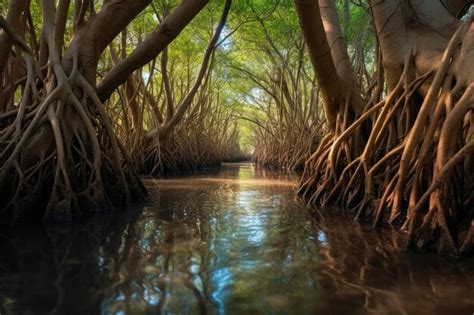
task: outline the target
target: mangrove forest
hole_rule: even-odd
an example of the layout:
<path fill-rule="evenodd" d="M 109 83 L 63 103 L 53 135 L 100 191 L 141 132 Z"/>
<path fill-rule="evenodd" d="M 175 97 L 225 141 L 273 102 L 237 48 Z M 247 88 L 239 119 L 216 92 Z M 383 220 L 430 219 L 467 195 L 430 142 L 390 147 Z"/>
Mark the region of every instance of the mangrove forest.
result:
<path fill-rule="evenodd" d="M 474 0 L 0 0 L 0 314 L 473 314 L 474 305 Z"/>

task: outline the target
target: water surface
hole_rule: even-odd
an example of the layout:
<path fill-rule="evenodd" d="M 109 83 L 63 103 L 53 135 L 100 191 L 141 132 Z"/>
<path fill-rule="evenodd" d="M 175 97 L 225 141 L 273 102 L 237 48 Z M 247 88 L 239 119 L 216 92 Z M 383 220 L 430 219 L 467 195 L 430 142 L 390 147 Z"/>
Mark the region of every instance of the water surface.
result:
<path fill-rule="evenodd" d="M 31 229 L 2 230 L 0 270 L 0 314 L 201 314 L 472 314 L 474 310 L 474 261 L 459 260 L 427 254 L 400 253 L 399 235 L 392 231 L 378 231 L 329 215 L 316 219 L 295 196 L 296 180 L 290 176 L 260 170 L 249 164 L 225 164 L 218 174 L 160 180 L 145 180 L 151 194 L 145 207 L 134 213 L 98 217 L 85 223 L 53 230 Z"/>

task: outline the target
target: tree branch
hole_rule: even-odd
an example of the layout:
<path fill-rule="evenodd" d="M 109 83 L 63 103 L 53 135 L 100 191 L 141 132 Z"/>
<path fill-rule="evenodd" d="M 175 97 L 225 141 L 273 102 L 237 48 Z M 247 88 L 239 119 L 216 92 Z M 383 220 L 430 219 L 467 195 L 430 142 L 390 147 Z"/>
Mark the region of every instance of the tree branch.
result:
<path fill-rule="evenodd" d="M 351 100 L 350 105 L 354 112 L 361 113 L 365 107 L 366 103 L 362 97 L 362 92 L 359 85 L 347 52 L 347 45 L 344 38 L 341 27 L 336 7 L 334 0 L 319 0 L 319 4 L 321 12 L 322 19 L 328 42 L 338 75 L 342 80 L 346 81 L 348 86 L 351 90 Z"/>
<path fill-rule="evenodd" d="M 11 31 L 14 33 L 20 32 L 19 31 L 21 21 L 21 17 L 27 6 L 29 0 L 10 0 L 9 3 L 8 14 L 7 12 L 6 20 L 4 20 L 5 24 L 10 26 Z M 12 44 L 12 38 L 7 34 L 5 33 L 0 36 L 0 75 L 2 74 L 7 63 L 9 57 Z"/>
<path fill-rule="evenodd" d="M 295 4 L 299 20 L 308 49 L 311 61 L 315 70 L 317 79 L 324 101 L 324 108 L 329 128 L 334 129 L 336 122 L 336 117 L 342 98 L 341 87 L 342 89 L 341 81 L 337 73 L 333 60 L 322 21 L 319 6 L 316 0 L 295 0 Z"/>
<path fill-rule="evenodd" d="M 118 86 L 122 84 L 132 72 L 146 64 L 152 60 L 166 48 L 180 33 L 190 22 L 205 6 L 209 0 L 188 0 L 183 2 L 176 8 L 172 12 L 157 28 L 148 38 L 138 45 L 134 51 L 125 59 L 115 66 L 107 73 L 102 81 L 98 84 L 97 93 L 102 101 L 106 100 Z"/>
<path fill-rule="evenodd" d="M 171 120 L 167 121 L 159 133 L 159 137 L 163 138 L 176 126 L 183 116 L 186 111 L 191 105 L 195 95 L 199 88 L 203 78 L 207 71 L 210 58 L 216 46 L 216 44 L 225 25 L 227 18 L 233 0 L 226 0 L 221 18 L 221 19 L 211 40 L 206 50 L 200 70 L 197 78 L 191 90 L 190 90 L 177 109 Z"/>
<path fill-rule="evenodd" d="M 454 17 L 461 18 L 469 9 L 474 3 L 474 0 L 441 0 L 442 5 L 443 5 L 450 14 Z"/>

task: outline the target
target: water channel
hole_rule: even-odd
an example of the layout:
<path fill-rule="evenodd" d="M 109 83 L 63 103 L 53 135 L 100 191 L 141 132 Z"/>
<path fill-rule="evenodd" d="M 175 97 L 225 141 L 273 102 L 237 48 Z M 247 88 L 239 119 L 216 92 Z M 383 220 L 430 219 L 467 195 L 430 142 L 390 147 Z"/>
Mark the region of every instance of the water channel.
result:
<path fill-rule="evenodd" d="M 151 196 L 143 208 L 125 213 L 96 217 L 74 226 L 49 229 L 31 228 L 3 228 L 0 234 L 0 314 L 258 314 L 472 314 L 474 310 L 474 260 L 401 252 L 401 237 L 394 231 L 372 229 L 324 211 L 327 215 L 315 217 L 295 196 L 296 179 L 291 176 L 262 170 L 249 163 L 223 165 L 218 173 L 187 177 L 145 181 Z"/>

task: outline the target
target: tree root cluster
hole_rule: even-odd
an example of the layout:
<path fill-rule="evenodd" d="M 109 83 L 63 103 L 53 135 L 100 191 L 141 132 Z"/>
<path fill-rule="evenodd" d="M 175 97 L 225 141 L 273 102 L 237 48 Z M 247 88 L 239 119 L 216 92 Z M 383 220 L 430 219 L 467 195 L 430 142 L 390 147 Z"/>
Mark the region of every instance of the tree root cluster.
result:
<path fill-rule="evenodd" d="M 122 205 L 127 205 L 145 197 L 146 192 L 138 177 L 128 166 L 125 152 L 121 150 L 106 112 L 93 87 L 80 72 L 77 55 L 73 57 L 70 63 L 62 61 L 54 45 L 53 35 L 54 25 L 51 19 L 45 19 L 44 26 L 49 55 L 47 74 L 43 76 L 29 51 L 23 51 L 27 72 L 26 82 L 22 88 L 21 100 L 12 112 L 0 116 L 0 217 L 2 222 L 33 221 L 42 220 L 47 222 L 54 221 L 67 222 L 78 216 L 91 212 L 99 212 Z"/>
<path fill-rule="evenodd" d="M 135 168 L 139 174 L 146 176 L 158 177 L 164 174 L 191 173 L 205 169 L 216 168 L 220 166 L 221 161 L 230 160 L 241 154 L 239 149 L 236 128 L 227 128 L 227 124 L 220 125 L 214 124 L 215 131 L 212 126 L 205 126 L 202 120 L 185 118 L 181 124 L 176 126 L 166 139 L 159 140 L 159 136 L 151 138 L 143 137 L 138 150 L 134 150 L 131 157 Z"/>
<path fill-rule="evenodd" d="M 254 162 L 264 167 L 271 169 L 282 169 L 297 173 L 302 172 L 305 162 L 314 150 L 321 139 L 318 130 L 312 130 L 303 126 L 294 126 L 294 128 L 282 128 L 274 133 L 263 130 L 259 130 L 255 147 L 255 151 L 253 157 Z M 272 138 L 272 142 L 267 140 Z"/>
<path fill-rule="evenodd" d="M 298 193 L 312 206 L 321 207 L 331 205 L 350 206 L 356 219 L 370 222 L 375 226 L 386 222 L 408 234 L 407 247 L 421 249 L 435 249 L 440 252 L 459 253 L 473 253 L 474 247 L 474 84 L 469 71 L 473 52 L 471 43 L 474 27 L 472 22 L 457 31 L 448 45 L 440 62 L 432 72 L 421 74 L 416 73 L 413 56 L 408 56 L 403 73 L 397 85 L 379 102 L 372 102 L 354 122 L 350 123 L 348 101 L 337 116 L 337 129 L 322 140 L 319 147 L 307 161 Z"/>

